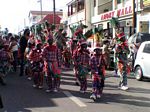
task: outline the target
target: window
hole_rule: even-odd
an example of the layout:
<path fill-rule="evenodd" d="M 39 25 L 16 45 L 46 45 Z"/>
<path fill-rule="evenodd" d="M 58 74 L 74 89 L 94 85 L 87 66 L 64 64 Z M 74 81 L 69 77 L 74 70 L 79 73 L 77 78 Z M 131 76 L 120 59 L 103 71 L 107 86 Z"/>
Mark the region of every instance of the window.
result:
<path fill-rule="evenodd" d="M 78 0 L 77 2 L 78 6 L 78 10 L 76 11 L 80 11 L 84 9 L 84 4 L 85 0 Z"/>
<path fill-rule="evenodd" d="M 93 0 L 94 4 L 94 7 L 96 7 L 96 0 Z"/>
<path fill-rule="evenodd" d="M 123 0 L 117 0 L 117 4 L 120 4 L 122 1 Z"/>
<path fill-rule="evenodd" d="M 84 9 L 85 7 L 85 0 L 77 0 L 75 1 L 69 5 L 68 6 L 68 16 L 72 15 Z"/>
<path fill-rule="evenodd" d="M 109 11 L 109 9 L 104 9 L 104 13 Z"/>
<path fill-rule="evenodd" d="M 103 24 L 98 24 L 98 28 L 101 29 L 103 29 Z"/>
<path fill-rule="evenodd" d="M 68 16 L 72 15 L 71 14 L 71 5 L 68 5 Z"/>
<path fill-rule="evenodd" d="M 144 53 L 149 53 L 150 55 L 150 44 L 145 44 L 145 46 L 143 50 Z"/>
<path fill-rule="evenodd" d="M 76 3 L 73 3 L 71 6 L 71 15 L 75 13 L 76 11 Z"/>

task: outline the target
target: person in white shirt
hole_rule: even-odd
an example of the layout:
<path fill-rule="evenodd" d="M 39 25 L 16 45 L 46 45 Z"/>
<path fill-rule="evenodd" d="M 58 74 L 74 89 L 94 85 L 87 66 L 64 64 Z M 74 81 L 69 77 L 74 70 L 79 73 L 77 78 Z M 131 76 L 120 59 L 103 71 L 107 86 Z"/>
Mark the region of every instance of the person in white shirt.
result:
<path fill-rule="evenodd" d="M 18 45 L 16 39 L 13 37 L 11 37 L 9 46 L 9 50 L 12 52 L 13 58 L 13 66 L 15 73 L 17 69 L 18 57 Z"/>

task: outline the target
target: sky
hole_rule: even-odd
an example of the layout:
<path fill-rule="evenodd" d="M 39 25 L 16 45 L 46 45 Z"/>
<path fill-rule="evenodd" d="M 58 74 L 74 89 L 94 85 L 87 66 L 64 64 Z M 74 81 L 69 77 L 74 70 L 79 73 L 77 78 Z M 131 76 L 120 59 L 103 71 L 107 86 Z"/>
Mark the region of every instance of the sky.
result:
<path fill-rule="evenodd" d="M 0 27 L 1 25 L 2 29 L 7 28 L 9 29 L 9 32 L 17 33 L 19 30 L 24 29 L 22 28 L 26 25 L 28 25 L 28 15 L 30 10 L 39 10 L 40 12 L 40 3 L 38 1 L 40 0 L 0 0 Z M 53 9 L 53 0 L 42 0 L 42 7 L 43 11 L 52 11 Z M 55 0 L 56 2 L 56 10 L 60 11 L 58 10 L 65 8 L 66 4 L 72 0 Z"/>

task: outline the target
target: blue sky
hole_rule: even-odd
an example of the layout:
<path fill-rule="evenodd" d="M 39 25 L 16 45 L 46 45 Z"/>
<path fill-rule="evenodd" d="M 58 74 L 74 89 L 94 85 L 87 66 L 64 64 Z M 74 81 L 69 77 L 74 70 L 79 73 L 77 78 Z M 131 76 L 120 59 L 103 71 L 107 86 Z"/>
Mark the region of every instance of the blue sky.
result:
<path fill-rule="evenodd" d="M 24 24 L 24 23 L 28 24 L 28 15 L 30 10 L 40 10 L 40 3 L 36 2 L 39 0 L 0 0 L 0 24 L 2 27 L 3 28 L 7 27 L 8 28 L 10 32 L 16 32 L 21 29 L 23 28 Z M 51 10 L 52 12 L 53 8 L 53 0 L 42 0 L 43 8 L 44 11 Z M 55 0 L 56 2 L 56 10 L 63 9 L 68 2 L 72 0 Z"/>

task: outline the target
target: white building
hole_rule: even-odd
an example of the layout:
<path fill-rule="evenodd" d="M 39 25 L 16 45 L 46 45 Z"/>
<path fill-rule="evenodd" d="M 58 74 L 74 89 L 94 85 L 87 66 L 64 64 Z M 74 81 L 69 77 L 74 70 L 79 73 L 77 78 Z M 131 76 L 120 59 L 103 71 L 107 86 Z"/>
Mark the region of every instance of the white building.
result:
<path fill-rule="evenodd" d="M 75 25 L 79 23 L 80 21 L 84 24 L 88 26 L 89 27 L 85 30 L 91 29 L 91 6 L 92 0 L 74 0 L 70 1 L 67 5 L 67 10 L 68 10 L 66 22 L 68 26 Z M 70 36 L 71 34 L 71 32 L 67 32 L 69 33 Z M 64 19 L 63 21 L 65 21 Z"/>
<path fill-rule="evenodd" d="M 136 0 L 138 1 L 137 8 L 137 32 L 139 32 L 150 33 L 150 0 Z"/>
<path fill-rule="evenodd" d="M 118 19 L 119 19 L 122 30 L 125 32 L 126 36 L 130 36 L 132 33 L 133 27 L 132 29 L 133 23 L 133 0 L 106 0 L 108 1 L 104 0 L 94 0 L 95 2 L 94 8 L 94 12 L 95 12 L 93 17 L 92 18 L 92 22 L 91 20 L 92 25 L 99 26 L 106 30 L 108 34 L 108 35 L 112 35 L 115 36 L 115 33 L 112 28 L 110 24 L 110 19 L 113 17 L 118 17 Z"/>
<path fill-rule="evenodd" d="M 132 34 L 133 30 L 133 0 L 73 0 L 67 4 L 68 10 L 68 17 L 67 21 L 68 25 L 74 25 L 78 23 L 79 21 L 83 21 L 81 22 L 89 27 L 87 28 L 90 29 L 96 26 L 102 27 L 108 34 L 109 35 L 115 35 L 115 33 L 111 27 L 110 23 L 109 22 L 112 17 L 118 17 L 121 25 L 122 30 L 125 32 L 126 36 L 130 36 Z"/>
<path fill-rule="evenodd" d="M 28 19 L 29 17 L 29 22 L 30 26 L 37 23 L 41 20 L 41 11 L 30 11 L 29 14 Z M 42 18 L 43 18 L 49 14 L 53 14 L 53 11 L 42 11 Z M 56 15 L 57 15 L 62 18 L 62 12 L 61 11 L 59 12 L 60 11 L 56 11 Z"/>

